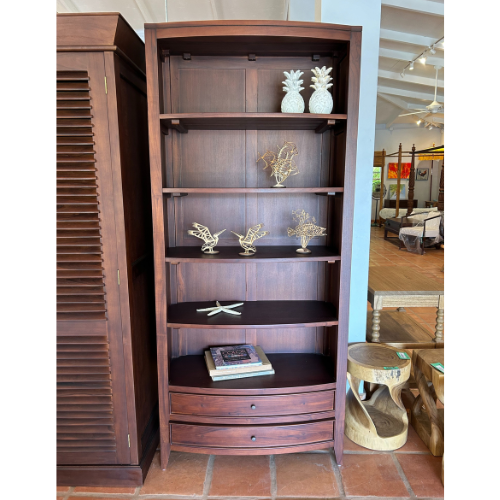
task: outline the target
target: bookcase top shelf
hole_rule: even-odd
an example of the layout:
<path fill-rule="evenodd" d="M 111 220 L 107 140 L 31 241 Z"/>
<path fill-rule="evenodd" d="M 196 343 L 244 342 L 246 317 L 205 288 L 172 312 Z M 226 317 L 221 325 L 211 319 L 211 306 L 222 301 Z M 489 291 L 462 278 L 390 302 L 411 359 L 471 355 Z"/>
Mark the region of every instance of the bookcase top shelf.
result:
<path fill-rule="evenodd" d="M 237 395 L 294 393 L 299 389 L 303 392 L 332 389 L 336 387 L 335 368 L 334 361 L 330 357 L 319 354 L 307 353 L 267 353 L 268 358 L 275 370 L 275 374 L 265 376 L 213 382 L 208 373 L 203 355 L 193 355 L 183 356 L 171 360 L 170 377 L 170 390 L 175 392 Z"/>
<path fill-rule="evenodd" d="M 162 128 L 174 129 L 182 133 L 186 133 L 190 130 L 314 130 L 319 134 L 331 128 L 339 121 L 348 119 L 346 114 L 322 114 L 300 113 L 255 113 L 245 112 L 243 113 L 195 113 L 159 114 Z"/>
<path fill-rule="evenodd" d="M 166 262 L 175 263 L 187 262 L 202 263 L 249 263 L 257 261 L 260 262 L 295 262 L 318 261 L 334 262 L 341 259 L 337 252 L 325 246 L 311 246 L 312 254 L 300 254 L 295 251 L 299 246 L 298 244 L 294 246 L 269 246 L 259 245 L 257 253 L 250 257 L 243 257 L 238 254 L 243 250 L 238 246 L 217 246 L 218 254 L 213 255 L 204 253 L 200 250 L 200 246 L 185 246 L 171 247 L 166 249 Z"/>
<path fill-rule="evenodd" d="M 222 313 L 209 317 L 206 312 L 197 312 L 196 309 L 215 307 L 215 301 L 193 302 L 184 302 L 168 306 L 167 327 L 175 328 L 244 329 L 249 328 L 253 329 L 261 328 L 334 326 L 338 324 L 336 309 L 331 303 L 321 301 L 309 300 L 271 301 L 247 301 L 234 310 L 243 313 L 239 316 Z M 222 306 L 242 301 L 235 300 L 231 302 L 221 301 Z"/>
<path fill-rule="evenodd" d="M 163 194 L 173 194 L 186 195 L 191 193 L 194 194 L 209 194 L 213 193 L 222 194 L 249 194 L 253 193 L 258 194 L 299 193 L 306 193 L 326 195 L 334 195 L 337 193 L 342 193 L 345 189 L 341 187 L 296 187 L 274 188 L 263 188 L 247 187 L 241 188 L 233 187 L 225 188 L 217 187 L 197 188 L 176 187 L 172 188 L 163 188 Z"/>

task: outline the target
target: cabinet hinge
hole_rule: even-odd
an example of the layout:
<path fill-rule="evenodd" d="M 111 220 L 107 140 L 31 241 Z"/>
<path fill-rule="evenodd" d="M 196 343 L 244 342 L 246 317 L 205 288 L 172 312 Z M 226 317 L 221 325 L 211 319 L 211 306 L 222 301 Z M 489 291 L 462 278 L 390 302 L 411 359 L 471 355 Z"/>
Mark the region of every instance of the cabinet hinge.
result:
<path fill-rule="evenodd" d="M 128 446 L 130 449 L 130 436 L 128 433 Z"/>
<path fill-rule="evenodd" d="M 104 79 L 105 87 L 105 91 L 106 95 L 108 93 L 107 82 L 107 78 L 105 75 Z"/>
<path fill-rule="evenodd" d="M 119 268 L 117 271 L 118 285 L 120 285 L 120 273 Z"/>

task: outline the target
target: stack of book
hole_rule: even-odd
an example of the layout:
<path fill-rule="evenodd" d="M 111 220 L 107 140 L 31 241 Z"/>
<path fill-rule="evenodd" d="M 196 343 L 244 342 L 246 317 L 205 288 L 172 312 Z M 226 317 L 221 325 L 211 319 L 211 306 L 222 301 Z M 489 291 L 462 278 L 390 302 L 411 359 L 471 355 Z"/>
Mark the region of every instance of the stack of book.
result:
<path fill-rule="evenodd" d="M 271 364 L 260 346 L 246 345 L 214 347 L 209 350 L 205 351 L 205 360 L 210 375 L 213 381 L 219 381 L 250 377 L 267 375 L 271 375 L 275 373 Z"/>

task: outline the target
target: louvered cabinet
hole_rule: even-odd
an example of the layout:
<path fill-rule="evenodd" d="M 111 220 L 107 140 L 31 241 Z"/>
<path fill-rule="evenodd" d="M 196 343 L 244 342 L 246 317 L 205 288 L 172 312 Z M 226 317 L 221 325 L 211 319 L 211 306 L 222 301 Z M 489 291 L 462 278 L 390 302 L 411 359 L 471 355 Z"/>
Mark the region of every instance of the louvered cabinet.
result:
<path fill-rule="evenodd" d="M 58 15 L 57 97 L 57 440 L 58 485 L 141 485 L 158 444 L 158 407 L 151 213 L 144 44 L 119 14 Z"/>

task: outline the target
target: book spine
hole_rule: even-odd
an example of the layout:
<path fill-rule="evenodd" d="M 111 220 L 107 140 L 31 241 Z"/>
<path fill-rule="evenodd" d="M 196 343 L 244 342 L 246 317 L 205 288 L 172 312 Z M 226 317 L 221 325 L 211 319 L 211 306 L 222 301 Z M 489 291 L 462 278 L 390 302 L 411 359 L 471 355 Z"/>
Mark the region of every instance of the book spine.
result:
<path fill-rule="evenodd" d="M 269 370 L 260 372 L 253 372 L 238 374 L 229 375 L 221 376 L 213 376 L 212 379 L 214 381 L 220 381 L 227 380 L 244 378 L 258 376 L 275 374 L 274 368 L 273 370 Z"/>

